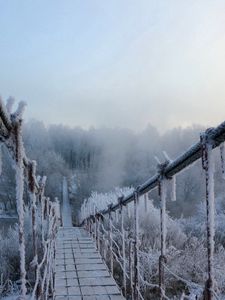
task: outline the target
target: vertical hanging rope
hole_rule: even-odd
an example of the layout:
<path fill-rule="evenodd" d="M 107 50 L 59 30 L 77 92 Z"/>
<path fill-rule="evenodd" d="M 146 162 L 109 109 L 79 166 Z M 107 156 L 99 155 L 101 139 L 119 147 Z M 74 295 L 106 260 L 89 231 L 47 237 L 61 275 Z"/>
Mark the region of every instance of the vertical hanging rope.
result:
<path fill-rule="evenodd" d="M 33 160 L 29 166 L 29 190 L 31 202 L 31 206 L 32 224 L 32 228 L 33 246 L 33 254 L 34 258 L 33 262 L 34 262 L 36 266 L 37 262 L 37 233 L 36 214 L 37 208 L 36 204 L 35 185 L 35 180 L 36 166 L 36 162 L 34 161 Z"/>
<path fill-rule="evenodd" d="M 24 188 L 25 178 L 27 180 L 31 206 L 31 214 L 33 245 L 33 259 L 30 265 L 35 268 L 35 283 L 31 299 L 40 299 L 40 295 L 44 300 L 44 290 L 42 289 L 42 285 L 46 286 L 45 297 L 47 300 L 49 289 L 53 289 L 53 274 L 54 266 L 53 264 L 55 241 L 58 223 L 58 214 L 56 213 L 55 206 L 49 199 L 44 197 L 44 188 L 46 177 L 40 178 L 36 178 L 36 163 L 28 159 L 25 152 L 22 137 L 22 116 L 26 105 L 24 102 L 20 102 L 16 111 L 12 115 L 12 109 L 14 101 L 14 98 L 9 98 L 6 107 L 0 97 L 0 140 L 6 147 L 15 163 L 16 179 L 16 200 L 18 216 L 19 242 L 20 270 L 21 290 L 21 294 L 18 299 L 25 300 L 27 292 L 26 283 L 26 263 L 25 240 L 25 236 L 24 219 L 25 215 L 24 202 Z M 42 227 L 41 231 L 43 251 L 43 256 L 39 265 L 38 263 L 37 250 L 38 243 L 37 238 L 37 205 L 41 205 L 41 215 Z M 52 213 L 53 219 L 49 221 L 50 205 L 52 208 Z M 43 227 L 45 217 L 47 218 L 46 225 L 47 229 Z M 48 279 L 43 281 L 41 285 L 40 282 L 44 277 Z M 46 266 L 44 272 L 42 272 L 42 267 Z M 46 229 L 46 234 L 47 240 L 45 240 L 45 229 Z M 43 278 L 40 277 L 44 274 Z"/>
<path fill-rule="evenodd" d="M 208 129 L 205 133 L 201 135 L 202 153 L 202 166 L 205 172 L 206 196 L 206 204 L 207 226 L 207 243 L 208 265 L 208 279 L 205 286 L 204 299 L 209 300 L 213 300 L 214 298 L 215 281 L 214 276 L 214 247 L 215 225 L 215 210 L 214 187 L 214 162 L 212 150 L 213 148 L 213 142 L 210 138 L 211 132 L 212 134 L 213 129 Z"/>

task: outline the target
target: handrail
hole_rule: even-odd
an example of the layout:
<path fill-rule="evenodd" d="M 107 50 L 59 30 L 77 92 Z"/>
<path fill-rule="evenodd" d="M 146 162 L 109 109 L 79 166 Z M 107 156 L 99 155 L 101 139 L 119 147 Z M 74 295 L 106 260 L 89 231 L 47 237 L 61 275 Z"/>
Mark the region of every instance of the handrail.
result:
<path fill-rule="evenodd" d="M 214 299 L 215 290 L 214 289 L 216 285 L 214 275 L 214 271 L 215 267 L 213 262 L 213 258 L 215 250 L 214 242 L 215 234 L 215 219 L 214 188 L 214 167 L 212 150 L 225 141 L 225 121 L 215 128 L 210 128 L 200 135 L 199 141 L 190 147 L 172 162 L 165 153 L 166 161 L 162 163 L 158 162 L 158 172 L 141 185 L 137 187 L 133 192 L 126 196 L 119 197 L 116 204 L 109 204 L 107 208 L 102 210 L 97 210 L 95 204 L 93 211 L 89 209 L 91 204 L 85 201 L 81 209 L 81 225 L 86 224 L 92 233 L 90 222 L 95 223 L 105 219 L 105 215 L 108 215 L 109 225 L 109 232 L 108 237 L 110 245 L 109 249 L 110 259 L 110 270 L 113 275 L 113 258 L 115 254 L 113 247 L 118 249 L 119 245 L 113 240 L 113 230 L 117 232 L 117 228 L 112 224 L 112 212 L 116 212 L 118 208 L 121 212 L 121 223 L 123 255 L 124 260 L 126 253 L 123 215 L 125 206 L 131 202 L 134 201 L 133 209 L 134 213 L 133 228 L 134 239 L 133 244 L 129 250 L 130 270 L 130 284 L 132 299 L 141 299 L 140 285 L 143 281 L 140 274 L 139 223 L 139 201 L 140 197 L 155 188 L 159 187 L 159 195 L 161 204 L 160 209 L 160 242 L 159 269 L 159 281 L 158 288 L 160 296 L 160 300 L 169 299 L 166 295 L 165 272 L 169 270 L 166 266 L 166 203 L 167 181 L 171 179 L 172 192 L 173 198 L 175 197 L 176 179 L 175 175 L 177 174 L 202 157 L 202 167 L 205 174 L 206 204 L 207 260 L 208 268 L 207 270 L 208 278 L 205 284 L 204 294 L 210 299 Z M 224 144 L 220 146 L 220 157 L 222 165 L 222 173 L 224 177 L 225 161 L 225 151 Z M 123 277 L 124 293 L 126 296 L 126 279 L 124 266 L 120 265 L 123 271 Z M 99 239 L 99 231 L 93 234 Z M 178 276 L 180 280 L 187 281 Z"/>
<path fill-rule="evenodd" d="M 202 146 L 200 141 L 199 141 L 188 149 L 174 160 L 167 165 L 164 170 L 164 177 L 169 178 L 175 175 L 196 161 L 201 157 L 202 150 Z M 212 146 L 214 148 L 218 147 L 221 143 L 225 141 L 225 121 L 215 128 L 211 128 L 206 131 L 210 139 L 214 142 Z M 160 174 L 156 173 L 155 175 L 150 178 L 142 184 L 136 188 L 140 196 L 152 190 L 157 187 L 160 178 Z M 121 205 L 126 205 L 134 200 L 134 193 L 131 193 L 123 198 L 120 203 L 117 203 L 108 207 L 108 208 L 103 210 L 99 212 L 103 215 L 107 214 L 112 211 L 117 211 L 115 210 L 120 209 Z M 82 220 L 82 226 L 84 221 Z"/>
<path fill-rule="evenodd" d="M 36 162 L 27 158 L 25 151 L 22 136 L 22 128 L 23 114 L 25 106 L 25 102 L 20 102 L 16 111 L 12 114 L 12 106 L 14 102 L 14 98 L 9 98 L 5 106 L 0 96 L 0 142 L 5 145 L 15 165 L 16 181 L 16 197 L 18 217 L 19 243 L 20 267 L 21 291 L 21 295 L 20 299 L 25 299 L 27 294 L 26 263 L 25 234 L 24 217 L 25 213 L 24 206 L 24 182 L 27 182 L 30 200 L 30 206 L 32 229 L 33 255 L 33 259 L 30 265 L 33 267 L 35 275 L 35 283 L 31 299 L 35 299 L 46 294 L 46 299 L 49 291 L 49 273 L 53 271 L 53 256 L 54 246 L 58 224 L 58 201 L 52 202 L 46 197 L 44 195 L 46 176 L 41 177 L 36 175 Z M 39 254 L 38 249 L 37 216 L 38 214 L 38 205 L 41 212 L 41 221 L 46 220 L 48 229 L 46 233 L 42 223 L 41 225 L 41 233 L 43 253 Z M 40 279 L 41 267 L 42 269 L 44 264 L 44 276 Z"/>

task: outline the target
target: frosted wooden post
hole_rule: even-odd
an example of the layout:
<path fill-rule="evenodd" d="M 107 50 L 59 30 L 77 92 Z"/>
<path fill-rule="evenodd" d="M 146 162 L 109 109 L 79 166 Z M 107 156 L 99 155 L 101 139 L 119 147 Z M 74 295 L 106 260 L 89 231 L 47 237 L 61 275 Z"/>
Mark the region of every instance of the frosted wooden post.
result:
<path fill-rule="evenodd" d="M 97 248 L 97 221 L 96 210 L 96 206 L 94 205 L 93 220 L 94 229 L 93 232 L 93 237 L 95 241 L 96 245 Z"/>
<path fill-rule="evenodd" d="M 131 208 L 129 204 L 127 204 L 127 211 L 128 217 L 130 220 L 131 216 Z"/>
<path fill-rule="evenodd" d="M 90 218 L 90 222 L 91 226 L 90 225 L 91 230 L 91 234 L 92 240 L 94 238 L 94 234 L 93 225 L 93 218 L 91 214 Z"/>
<path fill-rule="evenodd" d="M 166 262 L 166 179 L 164 173 L 165 168 L 168 164 L 168 161 L 164 162 L 166 163 L 160 164 L 158 165 L 159 179 L 158 185 L 159 189 L 160 203 L 160 227 L 161 247 L 160 245 L 161 250 L 161 254 L 159 258 L 159 282 L 160 296 L 160 300 L 166 299 L 165 298 L 165 274 L 164 265 Z"/>
<path fill-rule="evenodd" d="M 224 141 L 220 146 L 220 154 L 221 166 L 221 170 L 223 179 L 225 179 L 225 146 Z"/>
<path fill-rule="evenodd" d="M 124 197 L 122 196 L 118 198 L 118 201 L 120 205 L 121 219 L 121 224 L 122 242 L 122 247 L 123 265 L 123 279 L 124 293 L 125 299 L 127 295 L 126 280 L 126 249 L 125 238 L 124 221 L 124 217 L 125 211 L 124 207 L 123 202 Z"/>
<path fill-rule="evenodd" d="M 129 243 L 129 262 L 130 278 L 130 282 L 131 292 L 132 300 L 136 299 L 135 298 L 135 294 L 133 280 L 133 269 L 134 271 L 133 264 L 133 249 L 134 243 L 133 245 L 133 240 L 130 240 Z"/>
<path fill-rule="evenodd" d="M 105 263 L 107 259 L 107 252 L 108 244 L 107 239 L 105 235 L 105 232 L 103 235 L 104 243 L 105 247 L 104 245 L 104 250 L 103 252 Z"/>
<path fill-rule="evenodd" d="M 111 210 L 112 204 L 110 204 L 109 207 L 109 239 L 110 255 L 110 270 L 113 277 L 113 244 L 112 229 L 112 215 Z"/>
<path fill-rule="evenodd" d="M 36 167 L 36 163 L 37 162 L 33 161 L 29 164 L 28 176 L 29 180 L 28 182 L 29 184 L 29 188 L 31 203 L 32 223 L 32 227 L 33 247 L 33 257 L 34 255 L 33 262 L 32 262 L 34 267 L 35 273 L 35 275 L 37 271 L 38 259 L 37 240 L 37 219 L 36 221 L 37 208 L 36 204 L 37 200 L 35 193 L 35 181 Z M 36 295 L 38 298 L 38 293 L 39 289 L 37 287 L 37 291 Z"/>
<path fill-rule="evenodd" d="M 205 171 L 206 193 L 206 204 L 207 226 L 207 243 L 208 265 L 208 279 L 205 284 L 204 297 L 205 300 L 213 300 L 214 298 L 215 279 L 214 278 L 214 247 L 215 225 L 215 210 L 214 187 L 214 162 L 212 150 L 213 148 L 213 142 L 210 138 L 210 135 L 213 131 L 213 129 L 208 129 L 205 133 L 201 135 L 202 151 L 202 166 Z"/>
<path fill-rule="evenodd" d="M 95 215 L 94 218 L 94 225 L 95 223 L 94 228 L 94 232 L 95 232 L 94 236 L 96 247 L 97 249 L 98 247 L 98 230 L 97 226 L 98 220 L 97 219 L 97 215 Z"/>
<path fill-rule="evenodd" d="M 98 213 L 96 217 L 97 221 L 97 248 L 100 252 L 100 231 L 101 219 L 101 215 L 99 214 Z"/>
<path fill-rule="evenodd" d="M 91 237 L 91 228 L 90 215 L 87 220 L 88 224 L 88 230 Z"/>
<path fill-rule="evenodd" d="M 16 155 L 16 191 L 17 207 L 19 219 L 19 244 L 20 262 L 21 284 L 21 286 L 22 298 L 25 299 L 27 291 L 26 284 L 26 278 L 25 255 L 25 246 L 24 223 L 24 203 L 23 199 L 24 185 L 24 179 L 23 156 L 23 152 L 22 135 L 21 128 L 22 124 L 22 120 L 20 120 L 15 123 L 15 129 L 14 127 L 15 133 Z"/>
<path fill-rule="evenodd" d="M 134 193 L 134 294 L 135 300 L 138 299 L 139 299 L 139 189 L 138 187 Z"/>

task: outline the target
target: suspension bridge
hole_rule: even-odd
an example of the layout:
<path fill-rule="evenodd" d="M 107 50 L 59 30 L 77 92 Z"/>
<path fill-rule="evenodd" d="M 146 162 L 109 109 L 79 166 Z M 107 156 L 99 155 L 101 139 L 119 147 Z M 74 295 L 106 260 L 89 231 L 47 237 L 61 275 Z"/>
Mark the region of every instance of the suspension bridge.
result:
<path fill-rule="evenodd" d="M 103 209 L 84 200 L 79 217 L 80 227 L 73 227 L 69 202 L 67 182 L 64 177 L 63 182 L 63 193 L 61 209 L 58 199 L 50 200 L 45 194 L 46 176 L 41 177 L 36 175 L 36 163 L 28 158 L 24 148 L 22 136 L 22 123 L 25 104 L 19 102 L 18 109 L 12 112 L 14 100 L 10 97 L 6 104 L 0 99 L 0 141 L 5 146 L 12 158 L 16 175 L 16 196 L 18 216 L 21 292 L 20 299 L 53 299 L 57 300 L 82 299 L 112 299 L 150 299 L 148 288 L 156 291 L 151 299 L 170 299 L 167 293 L 165 279 L 167 268 L 166 221 L 166 190 L 169 182 L 174 188 L 171 197 L 175 198 L 176 175 L 196 161 L 202 159 L 202 168 L 205 174 L 206 233 L 207 255 L 207 280 L 202 288 L 201 295 L 196 295 L 195 299 L 213 300 L 218 299 L 214 271 L 214 257 L 215 247 L 214 243 L 215 229 L 214 181 L 213 150 L 219 146 L 223 175 L 225 171 L 224 163 L 225 159 L 224 143 L 225 139 L 225 122 L 215 128 L 208 129 L 200 136 L 200 140 L 172 162 L 167 156 L 163 163 L 159 162 L 156 174 L 128 195 L 119 197 L 116 203 L 112 203 Z M 144 201 L 146 206 L 148 200 L 147 193 L 157 187 L 161 203 L 160 210 L 160 235 L 161 239 L 158 269 L 158 281 L 150 282 L 143 276 L 140 265 L 141 243 L 139 229 L 139 213 L 140 201 Z M 33 259 L 30 263 L 33 269 L 35 279 L 31 290 L 27 291 L 27 277 L 24 214 L 24 188 L 25 184 L 29 192 L 32 229 Z M 128 207 L 132 203 L 133 229 L 129 238 L 124 225 L 124 218 Z M 197 286 L 197 284 L 188 282 L 177 276 L 180 281 L 187 285 Z M 190 299 L 184 291 L 177 299 Z M 39 221 L 41 226 L 41 235 L 37 231 L 37 225 Z M 119 238 L 119 242 L 115 237 L 115 232 Z M 37 250 L 41 246 L 42 251 Z"/>
<path fill-rule="evenodd" d="M 63 198 L 62 221 L 62 225 L 59 229 L 56 242 L 55 255 L 55 287 L 54 292 L 55 300 L 92 300 L 96 299 L 115 300 L 120 300 L 124 299 L 115 281 L 110 274 L 106 265 L 98 252 L 92 239 L 84 228 L 72 227 L 71 211 L 68 196 L 67 182 L 65 178 L 63 180 Z"/>

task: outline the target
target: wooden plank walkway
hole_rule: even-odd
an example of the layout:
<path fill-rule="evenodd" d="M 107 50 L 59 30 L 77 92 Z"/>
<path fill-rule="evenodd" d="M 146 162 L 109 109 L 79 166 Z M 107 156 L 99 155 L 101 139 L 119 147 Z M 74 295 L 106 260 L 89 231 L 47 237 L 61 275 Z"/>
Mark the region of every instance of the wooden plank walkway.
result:
<path fill-rule="evenodd" d="M 63 197 L 62 212 L 62 218 L 63 226 L 66 227 L 72 227 L 72 223 L 71 208 L 68 195 L 68 184 L 66 179 L 64 176 L 63 180 L 62 193 Z"/>
<path fill-rule="evenodd" d="M 55 270 L 55 289 L 54 300 L 121 300 L 125 299 L 121 294 L 117 286 L 115 281 L 111 276 L 107 268 L 100 255 L 96 249 L 94 243 L 85 230 L 77 227 L 61 227 L 58 233 L 56 247 Z"/>

